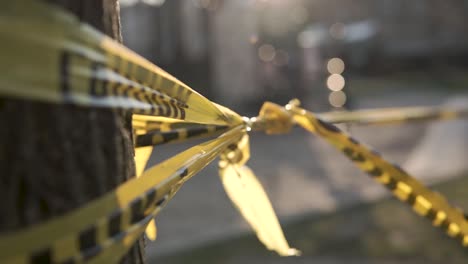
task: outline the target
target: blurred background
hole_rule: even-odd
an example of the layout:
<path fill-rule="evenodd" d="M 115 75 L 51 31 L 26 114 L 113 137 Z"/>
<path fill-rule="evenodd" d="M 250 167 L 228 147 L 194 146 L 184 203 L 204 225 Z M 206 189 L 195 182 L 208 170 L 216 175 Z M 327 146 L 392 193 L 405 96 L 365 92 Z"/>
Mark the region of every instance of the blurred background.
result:
<path fill-rule="evenodd" d="M 318 112 L 369 108 L 426 105 L 468 105 L 468 0 L 354 0 L 120 0 L 124 44 L 158 65 L 213 101 L 226 105 L 242 115 L 254 116 L 266 99 L 283 105 L 293 98 L 299 98 L 305 108 Z M 459 245 L 431 226 L 428 221 L 413 215 L 409 208 L 388 197 L 387 192 L 353 166 L 347 159 L 318 139 L 298 129 L 289 135 L 269 137 L 254 134 L 251 139 L 252 157 L 249 164 L 263 183 L 279 216 L 290 244 L 303 251 L 304 257 L 282 260 L 266 250 L 256 240 L 226 196 L 217 175 L 216 166 L 212 165 L 188 182 L 158 218 L 158 240 L 148 245 L 149 262 L 176 263 L 308 263 L 439 263 L 465 263 L 468 256 Z M 423 123 L 377 127 L 348 126 L 344 129 L 378 150 L 388 159 L 398 163 L 419 178 L 450 197 L 459 206 L 468 210 L 468 164 L 468 121 L 451 121 L 431 124 Z M 159 147 L 153 155 L 152 164 L 186 148 L 185 144 Z"/>

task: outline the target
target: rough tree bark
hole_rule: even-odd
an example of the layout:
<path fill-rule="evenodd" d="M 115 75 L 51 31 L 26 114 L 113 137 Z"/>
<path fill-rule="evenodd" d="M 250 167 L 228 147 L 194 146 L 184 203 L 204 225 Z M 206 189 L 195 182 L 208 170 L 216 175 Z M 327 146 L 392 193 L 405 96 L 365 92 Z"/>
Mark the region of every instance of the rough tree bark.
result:
<path fill-rule="evenodd" d="M 46 220 L 74 209 L 114 188 L 121 183 L 134 176 L 133 147 L 131 129 L 131 114 L 100 108 L 86 108 L 69 105 L 59 105 L 0 98 L 0 231 L 15 230 Z M 121 42 L 118 0 L 47 0 L 65 8 L 77 15 L 81 20 L 86 22 L 115 39 Z M 130 251 L 121 263 L 144 263 L 144 239 L 142 238 Z"/>

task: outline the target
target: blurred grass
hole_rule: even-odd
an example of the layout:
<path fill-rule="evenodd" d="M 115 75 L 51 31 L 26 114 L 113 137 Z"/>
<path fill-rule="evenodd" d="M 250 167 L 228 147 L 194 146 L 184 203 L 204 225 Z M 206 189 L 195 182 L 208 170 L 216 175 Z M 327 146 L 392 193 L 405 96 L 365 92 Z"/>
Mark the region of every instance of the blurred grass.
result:
<path fill-rule="evenodd" d="M 236 238 L 224 241 L 218 241 L 198 248 L 180 252 L 176 255 L 160 257 L 149 262 L 178 264 L 179 263 L 279 263 L 308 263 L 317 260 L 321 263 L 383 263 L 468 263 L 468 250 L 462 248 L 458 242 L 450 238 L 441 231 L 432 227 L 429 221 L 418 216 L 406 205 L 393 198 L 386 198 L 376 202 L 350 207 L 335 213 L 319 216 L 311 215 L 284 225 L 285 233 L 291 245 L 303 251 L 303 256 L 299 258 L 280 259 L 273 253 L 266 250 L 257 240 L 253 234 L 241 234 Z M 468 212 L 468 172 L 466 174 L 433 187 L 445 195 L 453 203 Z M 325 262 L 319 261 L 325 258 Z"/>

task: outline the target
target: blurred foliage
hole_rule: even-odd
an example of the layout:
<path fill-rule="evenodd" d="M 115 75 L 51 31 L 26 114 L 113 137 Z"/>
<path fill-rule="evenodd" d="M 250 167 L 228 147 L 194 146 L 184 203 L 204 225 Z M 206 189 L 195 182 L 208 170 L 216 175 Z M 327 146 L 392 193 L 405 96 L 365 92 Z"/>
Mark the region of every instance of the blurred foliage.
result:
<path fill-rule="evenodd" d="M 273 253 L 266 250 L 257 240 L 253 234 L 243 234 L 236 238 L 225 241 L 220 241 L 195 249 L 181 252 L 176 256 L 170 256 L 154 259 L 160 263 L 238 263 L 244 260 L 265 263 L 310 263 L 302 260 L 316 261 L 326 259 L 325 263 L 349 263 L 349 260 L 358 259 L 357 263 L 367 262 L 392 263 L 466 263 L 468 252 L 460 246 L 458 242 L 450 238 L 438 229 L 432 227 L 429 221 L 418 216 L 406 205 L 393 198 L 386 198 L 374 203 L 363 204 L 345 209 L 338 212 L 320 216 L 309 215 L 300 220 L 284 225 L 285 233 L 291 245 L 303 251 L 303 256 L 298 259 L 280 259 Z M 451 202 L 467 211 L 468 207 L 468 174 L 435 186 L 435 189 L 446 195 Z"/>

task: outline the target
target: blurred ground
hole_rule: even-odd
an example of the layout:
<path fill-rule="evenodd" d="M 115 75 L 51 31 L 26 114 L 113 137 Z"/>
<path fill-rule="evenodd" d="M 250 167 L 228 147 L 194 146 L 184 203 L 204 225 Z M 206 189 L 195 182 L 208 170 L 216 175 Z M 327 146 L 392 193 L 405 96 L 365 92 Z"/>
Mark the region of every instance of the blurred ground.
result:
<path fill-rule="evenodd" d="M 251 149 L 252 157 L 249 164 L 264 185 L 281 220 L 286 226 L 286 236 L 292 241 L 292 245 L 297 246 L 304 250 L 314 248 L 309 253 L 316 256 L 318 251 L 321 257 L 313 257 L 314 263 L 342 263 L 336 259 L 338 252 L 345 251 L 351 256 L 357 252 L 359 257 L 355 260 L 346 258 L 346 263 L 373 263 L 373 261 L 366 262 L 361 259 L 367 249 L 358 245 L 373 243 L 355 236 L 370 226 L 379 225 L 367 217 L 375 213 L 380 215 L 381 222 L 392 221 L 387 215 L 395 216 L 393 210 L 408 210 L 405 206 L 395 202 L 381 202 L 391 207 L 387 210 L 379 205 L 362 205 L 377 200 L 387 195 L 386 191 L 353 166 L 346 158 L 320 140 L 297 128 L 291 134 L 280 136 L 267 136 L 256 134 L 251 135 Z M 148 245 L 148 256 L 150 260 L 167 263 L 173 258 L 175 263 L 185 263 L 188 259 L 184 257 L 180 259 L 174 256 L 191 256 L 194 248 L 203 248 L 193 254 L 201 254 L 200 258 L 190 259 L 189 263 L 220 263 L 220 254 L 215 254 L 218 250 L 229 255 L 224 263 L 238 263 L 244 259 L 251 263 L 288 263 L 290 260 L 273 261 L 270 254 L 251 236 L 247 236 L 245 244 L 242 239 L 233 239 L 249 232 L 248 228 L 226 196 L 217 175 L 216 164 L 211 164 L 187 183 L 157 218 L 158 238 L 156 242 Z M 360 85 L 366 92 L 355 97 L 353 101 L 356 108 L 386 107 L 441 104 L 448 98 L 463 95 L 463 90 L 436 89 L 438 85 L 434 84 L 418 86 L 410 84 L 386 82 L 385 88 L 378 82 L 361 80 L 355 84 Z M 426 132 L 427 122 L 407 125 L 372 127 L 355 127 L 345 128 L 359 140 L 377 149 L 389 160 L 403 165 L 404 168 L 411 167 L 406 161 L 420 144 Z M 154 163 L 185 149 L 188 145 L 169 145 L 159 147 L 157 152 L 153 154 L 151 162 Z M 393 232 L 391 224 L 388 230 L 384 227 L 376 227 L 371 238 L 377 241 L 389 239 L 405 240 L 398 231 Z M 359 225 L 350 224 L 350 229 L 342 228 L 337 231 L 334 226 L 322 226 L 332 219 L 337 218 L 341 225 L 347 226 L 347 214 Z M 429 172 L 417 176 L 421 179 L 430 178 L 432 182 L 445 181 L 462 173 L 435 177 Z M 425 220 L 406 220 L 412 217 L 405 213 L 393 225 L 417 225 Z M 302 234 L 302 228 L 295 228 L 302 220 L 302 225 L 309 225 L 320 234 Z M 440 159 L 440 167 L 450 167 L 453 159 Z M 388 262 L 383 261 L 378 263 L 414 263 L 410 261 L 404 262 L 404 258 L 396 260 L 390 257 Z M 339 242 L 343 235 L 353 237 L 351 241 Z M 434 232 L 438 239 L 445 240 L 438 232 Z M 468 136 L 459 140 L 466 144 Z M 207 252 L 214 253 L 213 260 L 209 257 Z M 379 85 L 378 91 L 370 90 Z M 328 244 L 334 245 L 327 249 Z M 399 243 L 404 247 L 405 243 Z"/>
<path fill-rule="evenodd" d="M 302 220 L 289 222 L 285 227 L 285 231 L 291 243 L 302 250 L 303 256 L 299 257 L 281 258 L 263 248 L 252 234 L 240 235 L 234 239 L 217 242 L 192 250 L 183 251 L 176 255 L 154 259 L 154 262 L 174 264 L 185 263 L 272 263 L 276 264 L 299 263 L 335 264 L 342 263 L 381 263 L 385 264 L 396 263 L 413 263 L 417 264 L 430 263 L 446 263 L 457 264 L 466 263 L 468 253 L 454 240 L 432 227 L 428 221 L 414 214 L 408 207 L 393 199 L 386 198 L 373 203 L 368 203 L 350 207 L 339 212 L 317 216 L 309 215 Z M 442 184 L 438 184 L 435 189 L 447 195 L 451 202 L 462 206 L 466 210 L 468 206 L 466 202 L 468 194 L 465 190 L 468 185 L 468 173 Z"/>

